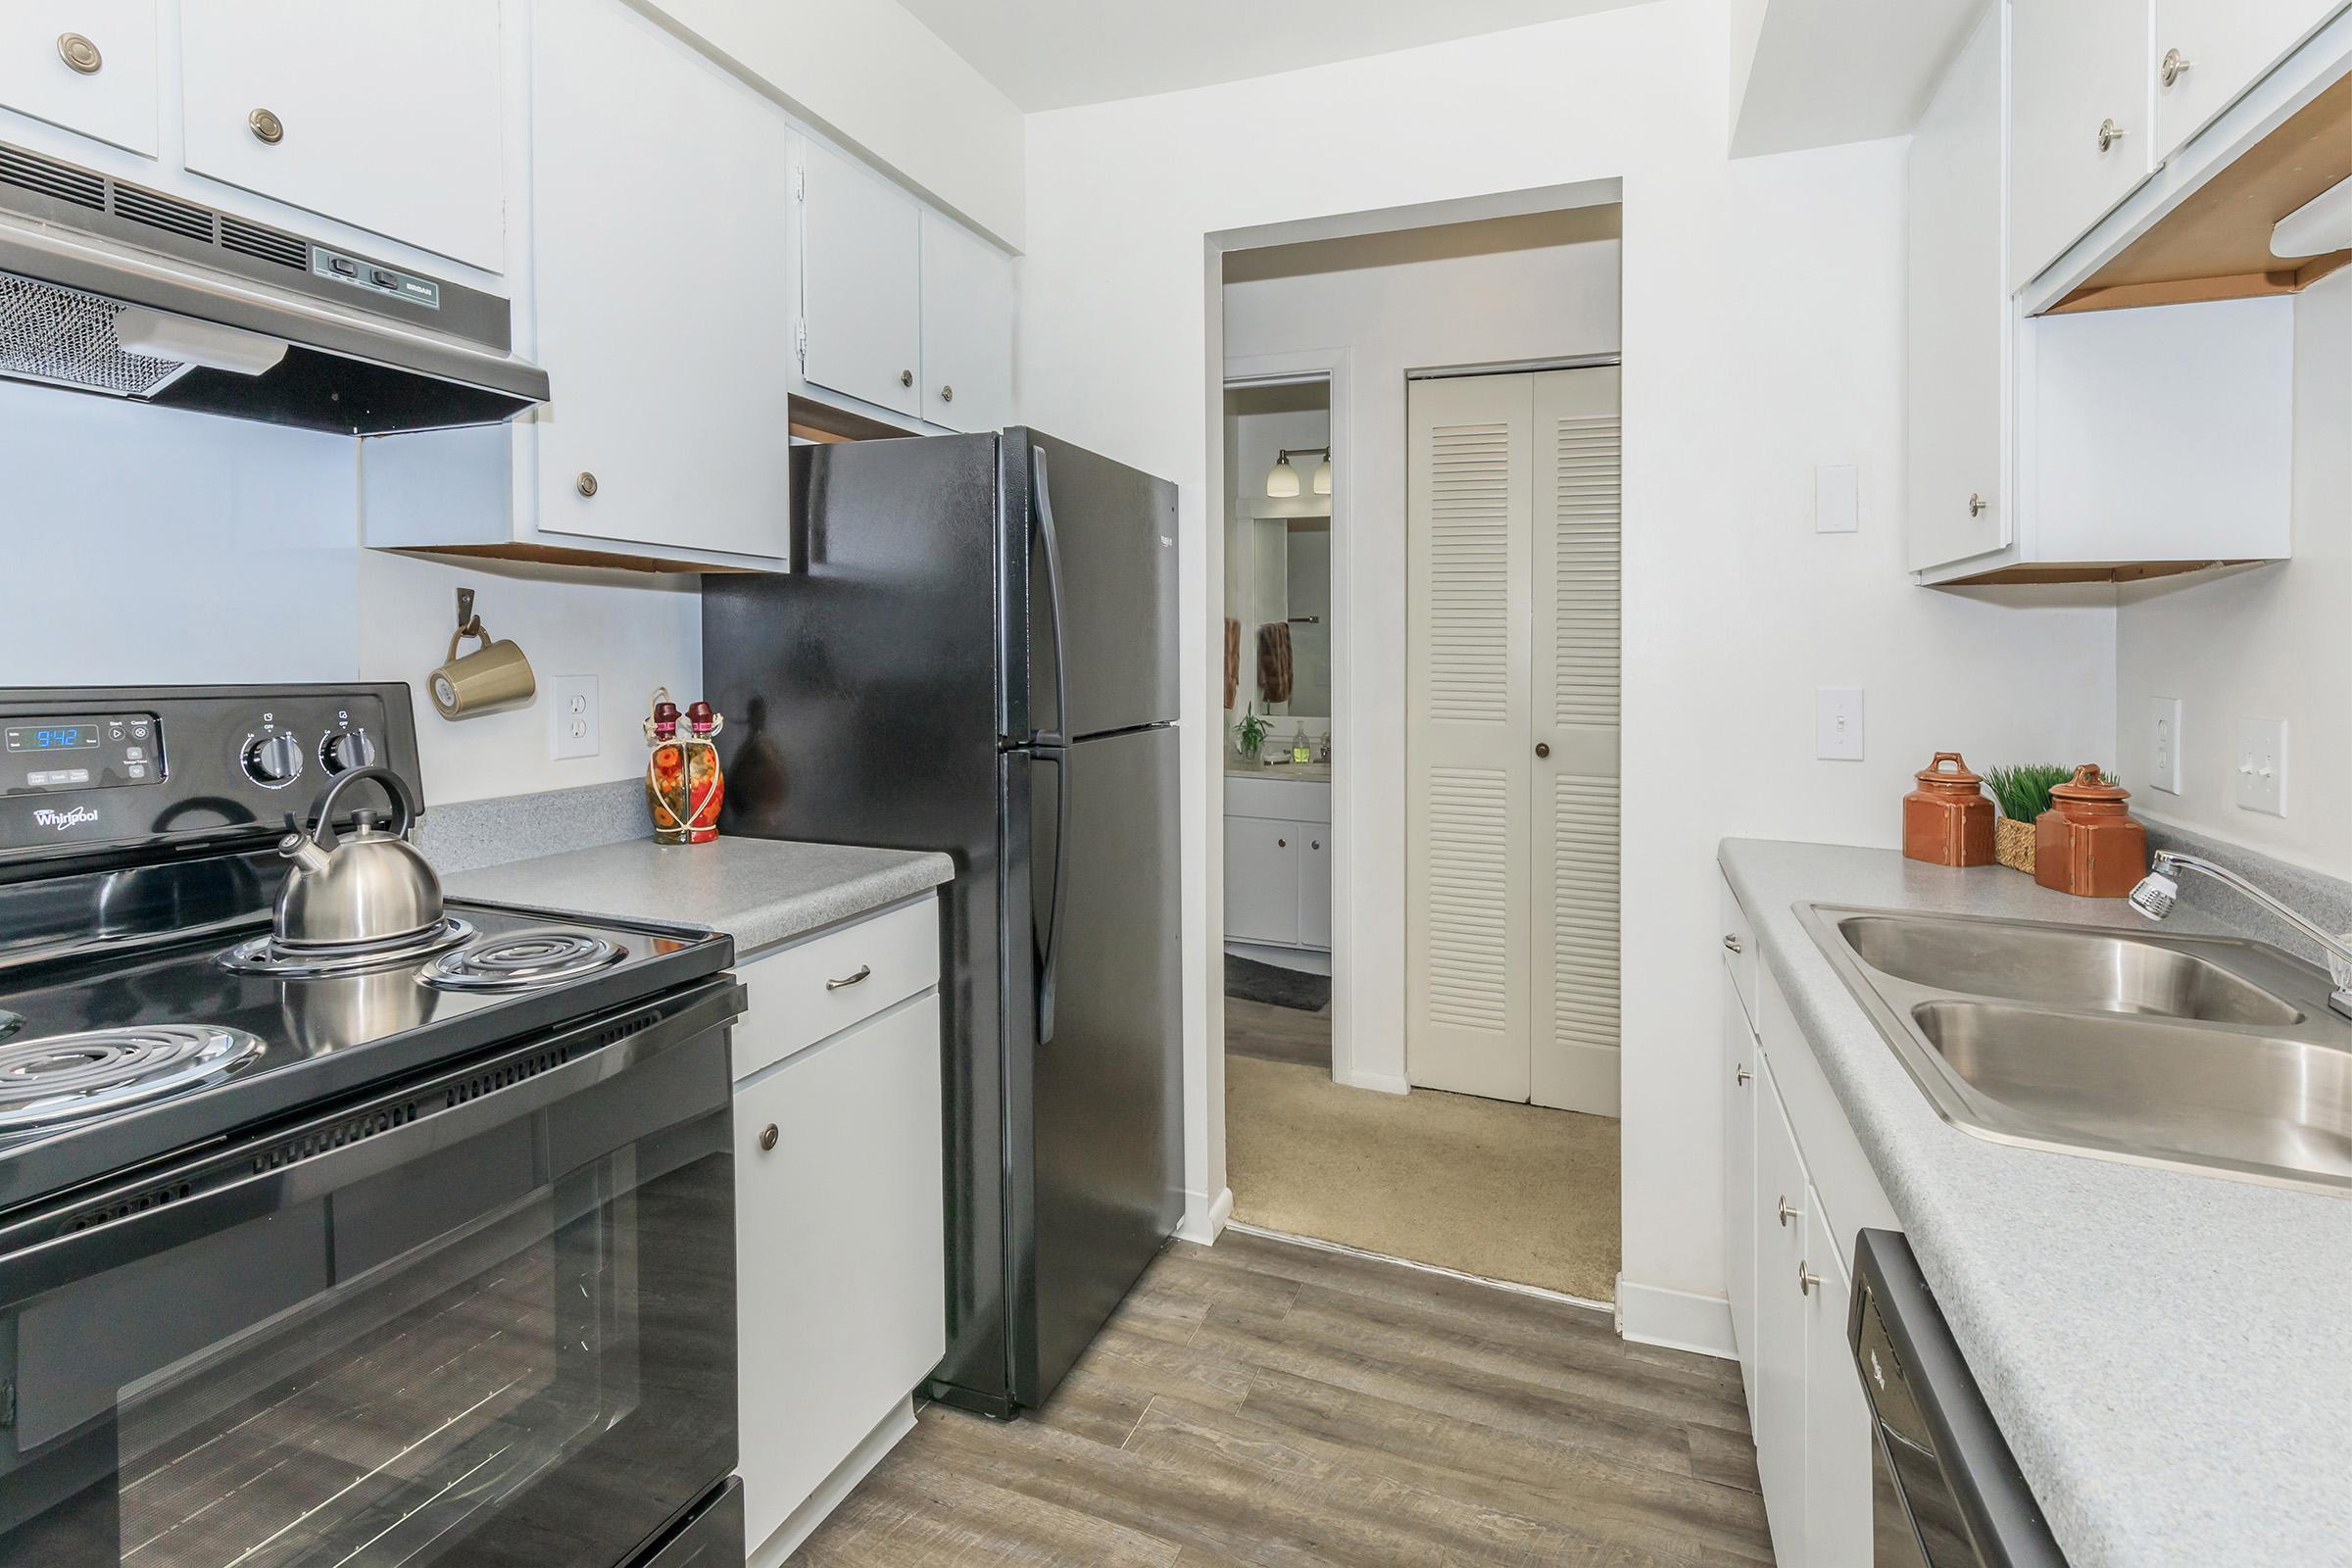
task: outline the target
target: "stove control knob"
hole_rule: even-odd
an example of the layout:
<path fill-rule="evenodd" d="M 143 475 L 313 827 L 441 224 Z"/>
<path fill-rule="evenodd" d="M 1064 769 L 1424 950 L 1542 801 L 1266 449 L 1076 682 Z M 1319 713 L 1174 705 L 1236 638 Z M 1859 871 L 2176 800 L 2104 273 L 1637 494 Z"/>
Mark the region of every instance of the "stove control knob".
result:
<path fill-rule="evenodd" d="M 377 758 L 377 749 L 366 729 L 354 729 L 327 734 L 321 746 L 320 757 L 322 764 L 329 773 L 337 774 L 373 765 Z"/>
<path fill-rule="evenodd" d="M 303 760 L 301 747 L 293 735 L 281 732 L 263 735 L 249 743 L 240 759 L 243 770 L 255 782 L 267 788 L 278 788 L 290 783 L 301 773 Z"/>

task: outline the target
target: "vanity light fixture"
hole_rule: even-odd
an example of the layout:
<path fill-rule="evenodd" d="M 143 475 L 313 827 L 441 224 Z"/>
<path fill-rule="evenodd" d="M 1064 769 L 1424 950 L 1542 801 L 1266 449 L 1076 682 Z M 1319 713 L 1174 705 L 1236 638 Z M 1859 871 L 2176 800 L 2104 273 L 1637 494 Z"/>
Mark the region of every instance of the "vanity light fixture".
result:
<path fill-rule="evenodd" d="M 1331 494 L 1332 480 L 1330 450 L 1327 446 L 1320 448 L 1282 449 L 1278 453 L 1277 462 L 1267 478 L 1265 493 L 1269 498 L 1286 499 L 1299 497 L 1302 487 L 1298 471 L 1289 463 L 1292 456 L 1317 455 L 1322 459 L 1312 477 L 1312 493 L 1325 496 Z"/>

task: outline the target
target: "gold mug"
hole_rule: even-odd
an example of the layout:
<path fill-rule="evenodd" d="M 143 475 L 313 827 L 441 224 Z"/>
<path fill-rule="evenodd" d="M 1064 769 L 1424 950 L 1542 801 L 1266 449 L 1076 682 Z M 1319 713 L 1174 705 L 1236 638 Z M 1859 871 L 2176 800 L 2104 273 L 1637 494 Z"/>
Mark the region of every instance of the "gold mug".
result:
<path fill-rule="evenodd" d="M 493 641 L 477 615 L 453 634 L 446 662 L 431 672 L 427 682 L 430 698 L 444 718 L 455 720 L 526 704 L 535 696 L 536 678 L 522 650 L 512 640 Z M 482 646 L 460 659 L 457 649 L 468 636 L 478 639 Z"/>

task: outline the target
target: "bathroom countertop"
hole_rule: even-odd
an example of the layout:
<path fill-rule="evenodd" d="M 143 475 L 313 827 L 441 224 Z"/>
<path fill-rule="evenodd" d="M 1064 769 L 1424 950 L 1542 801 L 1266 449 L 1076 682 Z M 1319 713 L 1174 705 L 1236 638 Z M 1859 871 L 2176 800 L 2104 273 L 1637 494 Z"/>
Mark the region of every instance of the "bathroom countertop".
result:
<path fill-rule="evenodd" d="M 738 958 L 928 892 L 954 878 L 954 864 L 945 854 L 724 836 L 703 845 L 663 845 L 642 838 L 485 866 L 450 877 L 445 887 L 452 897 L 529 906 L 585 917 L 644 918 L 723 931 L 734 938 Z"/>
<path fill-rule="evenodd" d="M 1719 861 L 1754 927 L 1760 954 L 1845 1112 L 1924 1269 L 1939 1306 L 2073 1568 L 2153 1568 L 2157 1565 L 2301 1568 L 2352 1558 L 2352 1197 L 1991 1143 L 1942 1121 L 1799 920 L 1792 906 L 1812 902 L 2105 925 L 2136 923 L 2122 902 L 2070 899 L 1999 867 L 1954 870 L 1910 862 L 1891 851 L 1730 839 Z M 2201 887 L 2184 900 L 2169 928 L 2236 933 L 2195 903 Z"/>

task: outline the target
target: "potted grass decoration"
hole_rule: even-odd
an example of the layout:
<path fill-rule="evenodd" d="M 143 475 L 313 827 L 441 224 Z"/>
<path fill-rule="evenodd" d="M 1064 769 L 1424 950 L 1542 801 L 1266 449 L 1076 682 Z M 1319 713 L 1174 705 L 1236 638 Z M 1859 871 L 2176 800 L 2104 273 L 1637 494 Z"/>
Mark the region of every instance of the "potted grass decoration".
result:
<path fill-rule="evenodd" d="M 1986 768 L 1984 782 L 2002 813 L 1995 824 L 1995 858 L 1997 863 L 2032 875 L 2035 868 L 2035 822 L 2051 806 L 2051 789 L 2070 780 L 2073 769 L 2057 764 L 2022 764 Z"/>

